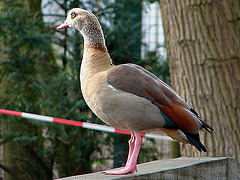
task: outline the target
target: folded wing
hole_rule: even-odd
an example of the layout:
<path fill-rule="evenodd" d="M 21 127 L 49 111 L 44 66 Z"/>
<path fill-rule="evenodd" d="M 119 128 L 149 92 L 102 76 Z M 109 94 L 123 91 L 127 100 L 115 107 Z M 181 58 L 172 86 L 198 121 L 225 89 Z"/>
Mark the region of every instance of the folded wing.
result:
<path fill-rule="evenodd" d="M 191 107 L 169 86 L 154 75 L 150 72 L 143 68 L 137 65 L 131 64 L 125 64 L 117 66 L 109 70 L 107 76 L 107 80 L 110 85 L 116 89 L 126 92 L 131 93 L 149 100 L 160 109 L 162 113 L 179 126 L 179 128 L 189 133 L 197 133 L 197 129 L 198 130 L 202 128 L 202 122 L 195 113 L 191 111 Z"/>

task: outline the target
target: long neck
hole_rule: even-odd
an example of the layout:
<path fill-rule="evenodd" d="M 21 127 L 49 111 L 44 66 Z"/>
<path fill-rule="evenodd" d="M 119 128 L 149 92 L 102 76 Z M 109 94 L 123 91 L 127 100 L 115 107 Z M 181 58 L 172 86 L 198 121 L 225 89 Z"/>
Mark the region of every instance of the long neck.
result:
<path fill-rule="evenodd" d="M 92 77 L 99 72 L 101 72 L 105 71 L 109 69 L 113 66 L 112 63 L 112 61 L 106 49 L 97 48 L 89 46 L 85 46 L 84 49 L 83 59 L 81 65 L 81 78 L 85 78 L 88 77 L 88 78 Z"/>
<path fill-rule="evenodd" d="M 105 41 L 102 29 L 98 21 L 90 21 L 90 23 L 87 23 L 83 29 L 81 30 L 80 31 L 83 36 L 84 40 L 84 46 L 93 46 L 97 47 L 102 46 L 106 47 L 105 42 Z"/>
<path fill-rule="evenodd" d="M 84 37 L 84 51 L 83 58 L 81 66 L 81 75 L 86 74 L 83 76 L 91 76 L 98 72 L 107 70 L 107 69 L 111 68 L 112 64 L 112 61 L 105 45 L 105 42 L 103 37 L 102 39 L 101 37 L 102 41 L 93 41 L 96 36 L 93 37 L 93 38 L 88 36 L 86 37 Z M 97 40 L 100 40 L 99 36 L 96 37 L 98 37 Z"/>
<path fill-rule="evenodd" d="M 104 71 L 112 67 L 112 61 L 107 50 L 105 43 L 105 41 L 102 29 L 97 19 L 93 18 L 89 18 L 83 29 L 81 30 L 80 31 L 84 38 L 84 53 L 81 68 L 81 75 L 87 76 L 91 76 L 96 73 L 102 71 Z"/>

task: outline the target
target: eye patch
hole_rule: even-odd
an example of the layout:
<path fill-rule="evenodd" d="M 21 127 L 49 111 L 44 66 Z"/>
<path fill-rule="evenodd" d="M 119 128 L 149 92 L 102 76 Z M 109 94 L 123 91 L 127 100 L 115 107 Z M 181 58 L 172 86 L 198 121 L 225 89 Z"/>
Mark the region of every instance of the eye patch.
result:
<path fill-rule="evenodd" d="M 78 15 L 74 12 L 72 12 L 71 15 L 71 19 L 73 19 Z"/>

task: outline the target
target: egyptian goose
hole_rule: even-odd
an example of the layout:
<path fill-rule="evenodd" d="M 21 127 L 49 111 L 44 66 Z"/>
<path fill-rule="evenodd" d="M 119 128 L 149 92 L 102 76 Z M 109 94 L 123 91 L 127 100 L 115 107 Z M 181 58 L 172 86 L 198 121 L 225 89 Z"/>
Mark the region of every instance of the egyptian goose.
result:
<path fill-rule="evenodd" d="M 169 86 L 153 74 L 140 66 L 133 64 L 125 64 L 114 66 L 107 50 L 102 29 L 95 15 L 85 10 L 78 8 L 73 8 L 68 14 L 66 20 L 56 29 L 58 30 L 71 27 L 81 32 L 84 39 L 84 51 L 80 74 L 81 88 L 84 99 L 92 111 L 104 122 L 116 128 L 132 132 L 129 142 L 129 153 L 125 167 L 119 170 L 104 171 L 103 174 L 112 175 L 134 173 L 137 169 L 137 159 L 141 144 L 141 132 L 152 131 L 157 131 L 161 130 L 174 139 L 184 143 L 189 143 L 193 145 L 200 151 L 206 151 L 206 149 L 200 141 L 198 131 L 203 128 L 209 132 L 214 130 L 209 125 L 203 122 L 195 111 Z"/>

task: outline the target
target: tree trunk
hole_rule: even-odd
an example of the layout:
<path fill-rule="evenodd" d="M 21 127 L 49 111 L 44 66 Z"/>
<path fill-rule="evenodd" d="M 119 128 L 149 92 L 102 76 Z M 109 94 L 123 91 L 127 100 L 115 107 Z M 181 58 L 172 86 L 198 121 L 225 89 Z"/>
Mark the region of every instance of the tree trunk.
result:
<path fill-rule="evenodd" d="M 199 112 L 203 120 L 213 127 L 215 130 L 213 134 L 209 134 L 205 132 L 201 132 L 201 139 L 208 149 L 208 153 L 198 153 L 192 146 L 186 145 L 182 145 L 181 150 L 184 155 L 230 156 L 240 160 L 240 88 L 240 53 L 239 42 L 240 28 L 239 24 L 240 14 L 240 6 L 238 0 L 210 0 L 186 1 L 160 0 L 161 8 L 166 40 L 167 54 L 170 70 L 172 86 L 195 110 Z"/>

